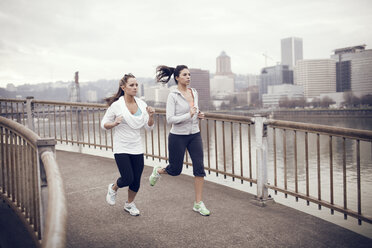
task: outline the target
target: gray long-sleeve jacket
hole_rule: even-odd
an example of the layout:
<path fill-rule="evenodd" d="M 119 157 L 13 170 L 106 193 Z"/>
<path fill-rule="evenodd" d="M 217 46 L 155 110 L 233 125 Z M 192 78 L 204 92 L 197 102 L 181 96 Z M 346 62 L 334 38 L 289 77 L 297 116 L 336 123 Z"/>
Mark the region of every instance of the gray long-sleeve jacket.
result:
<path fill-rule="evenodd" d="M 168 124 L 172 124 L 172 127 L 169 133 L 183 135 L 194 134 L 199 132 L 199 121 L 197 115 L 199 111 L 198 102 L 198 95 L 197 91 L 193 88 L 191 88 L 194 98 L 194 105 L 197 109 L 196 113 L 191 118 L 190 111 L 190 107 L 187 101 L 178 89 L 176 89 L 169 93 L 167 101 L 166 110 L 166 116 Z"/>

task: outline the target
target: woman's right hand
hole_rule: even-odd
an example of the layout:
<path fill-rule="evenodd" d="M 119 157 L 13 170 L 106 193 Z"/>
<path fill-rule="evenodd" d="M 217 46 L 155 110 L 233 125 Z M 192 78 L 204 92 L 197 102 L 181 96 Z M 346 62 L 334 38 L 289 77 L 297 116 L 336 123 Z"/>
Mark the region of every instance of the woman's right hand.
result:
<path fill-rule="evenodd" d="M 123 118 L 123 116 L 120 116 L 116 117 L 116 118 L 114 122 L 115 127 L 116 126 L 120 124 L 122 122 Z"/>
<path fill-rule="evenodd" d="M 190 113 L 191 117 L 193 117 L 197 110 L 197 108 L 196 107 L 192 107 L 191 109 L 190 107 Z"/>

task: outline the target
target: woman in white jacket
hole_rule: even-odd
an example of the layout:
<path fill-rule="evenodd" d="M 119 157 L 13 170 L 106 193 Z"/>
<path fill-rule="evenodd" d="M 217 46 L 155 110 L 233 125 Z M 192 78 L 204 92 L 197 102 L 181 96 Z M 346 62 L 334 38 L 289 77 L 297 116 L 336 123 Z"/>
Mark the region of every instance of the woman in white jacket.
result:
<path fill-rule="evenodd" d="M 141 139 L 140 129 L 144 126 L 146 130 L 151 130 L 154 125 L 153 115 L 155 111 L 152 107 L 147 106 L 145 102 L 136 97 L 138 84 L 134 75 L 126 73 L 119 83 L 119 88 L 117 93 L 111 97 L 105 99 L 109 106 L 101 122 L 101 127 L 105 130 L 114 128 L 113 143 L 113 152 L 120 175 L 116 182 L 108 185 L 108 191 L 106 197 L 107 204 L 114 205 L 116 201 L 117 189 L 128 186 L 128 199 L 124 206 L 124 210 L 137 217 L 140 213 L 134 202 L 135 197 L 140 187 L 140 181 L 144 166 L 143 147 Z"/>

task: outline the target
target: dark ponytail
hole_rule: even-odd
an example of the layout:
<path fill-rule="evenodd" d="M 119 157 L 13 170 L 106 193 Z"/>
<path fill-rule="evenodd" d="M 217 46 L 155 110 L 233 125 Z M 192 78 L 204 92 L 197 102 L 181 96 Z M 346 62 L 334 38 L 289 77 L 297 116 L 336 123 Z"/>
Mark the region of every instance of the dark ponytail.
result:
<path fill-rule="evenodd" d="M 176 68 L 170 67 L 163 65 L 161 65 L 156 68 L 156 76 L 157 82 L 166 83 L 170 80 L 171 76 L 174 75 L 174 79 L 177 85 L 178 83 L 179 82 L 175 79 L 180 75 L 180 72 L 184 69 L 188 69 L 188 67 L 184 65 L 177 65 Z"/>
<path fill-rule="evenodd" d="M 110 97 L 108 97 L 104 99 L 108 105 L 109 106 L 111 106 L 112 103 L 116 101 L 122 96 L 124 95 L 124 92 L 121 87 L 122 86 L 126 84 L 129 78 L 135 78 L 135 76 L 133 74 L 129 73 L 130 74 L 125 74 L 123 78 L 119 81 L 119 87 L 117 93 Z"/>

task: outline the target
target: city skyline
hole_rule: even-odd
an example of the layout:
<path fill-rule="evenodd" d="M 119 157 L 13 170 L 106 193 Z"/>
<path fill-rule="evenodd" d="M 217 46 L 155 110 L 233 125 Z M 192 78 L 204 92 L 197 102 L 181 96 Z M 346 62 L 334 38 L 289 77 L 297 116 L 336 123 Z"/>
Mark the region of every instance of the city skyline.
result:
<path fill-rule="evenodd" d="M 38 0 L 30 2 L 5 0 L 0 2 L 0 26 L 2 33 L 0 40 L 0 87 L 5 87 L 9 82 L 17 85 L 61 81 L 72 81 L 75 71 L 80 71 L 81 82 L 119 78 L 125 73 L 132 72 L 138 77 L 154 77 L 156 65 L 163 64 L 171 66 L 185 64 L 192 68 L 199 68 L 214 73 L 216 69 L 215 59 L 224 50 L 231 58 L 231 70 L 237 74 L 259 74 L 265 63 L 264 53 L 274 59 L 267 59 L 268 67 L 281 61 L 280 40 L 289 37 L 301 37 L 303 41 L 303 51 L 304 59 L 330 58 L 334 49 L 363 44 L 367 44 L 367 50 L 372 43 L 372 33 L 368 25 L 372 20 L 371 8 L 372 2 L 364 0 L 351 1 L 317 1 L 305 2 L 288 0 L 282 1 L 233 1 L 228 5 L 219 1 L 202 1 L 176 2 L 167 0 L 133 2 L 112 1 L 108 4 L 98 1 L 48 1 Z"/>

